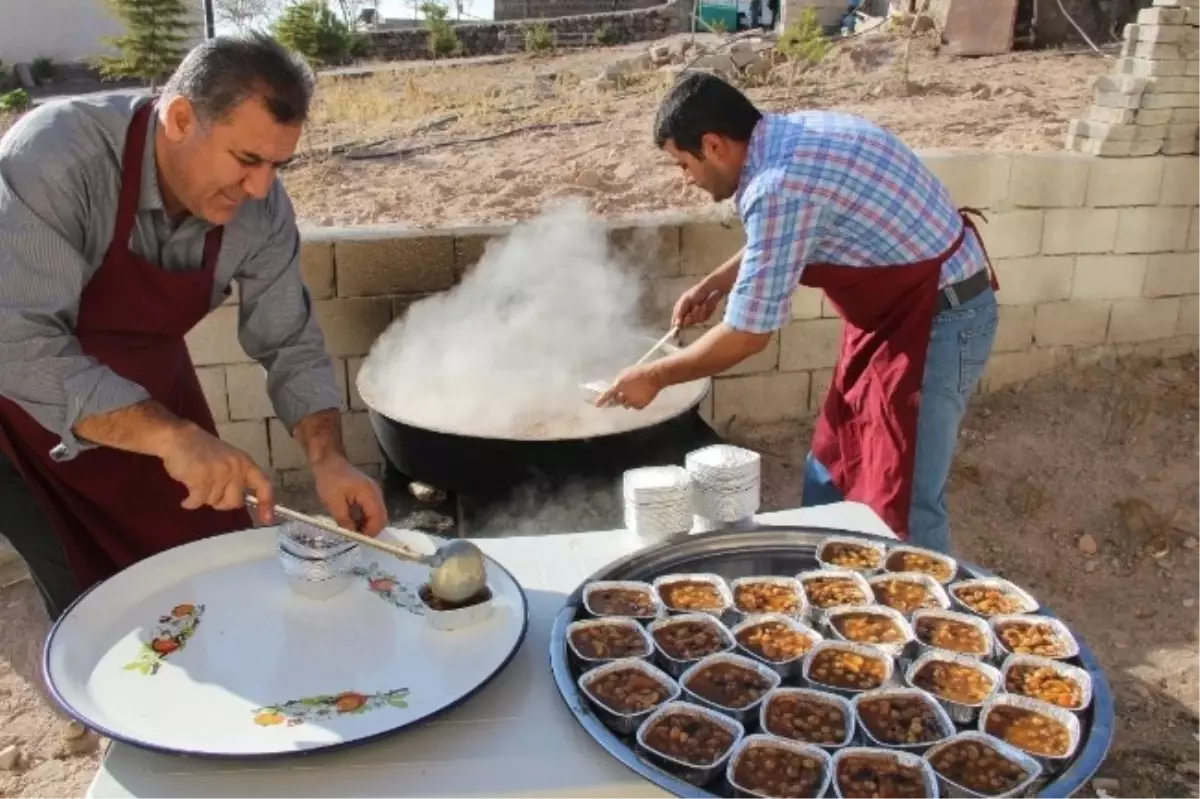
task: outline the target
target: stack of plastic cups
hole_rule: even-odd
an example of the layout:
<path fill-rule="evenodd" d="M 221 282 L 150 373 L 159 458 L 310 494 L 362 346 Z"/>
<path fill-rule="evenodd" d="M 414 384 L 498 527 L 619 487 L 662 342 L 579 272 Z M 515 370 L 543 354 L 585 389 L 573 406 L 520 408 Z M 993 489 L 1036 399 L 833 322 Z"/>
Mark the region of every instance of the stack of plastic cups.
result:
<path fill-rule="evenodd" d="M 692 532 L 746 528 L 752 524 L 754 515 L 758 512 L 761 500 L 761 458 L 757 452 L 729 445 L 713 445 L 689 453 L 686 458 L 687 471 L 691 479 L 694 518 Z"/>
<path fill-rule="evenodd" d="M 687 533 L 692 527 L 691 481 L 687 470 L 678 466 L 657 466 L 632 469 L 623 474 L 624 519 L 626 528 L 648 543 L 660 542 L 673 536 Z"/>

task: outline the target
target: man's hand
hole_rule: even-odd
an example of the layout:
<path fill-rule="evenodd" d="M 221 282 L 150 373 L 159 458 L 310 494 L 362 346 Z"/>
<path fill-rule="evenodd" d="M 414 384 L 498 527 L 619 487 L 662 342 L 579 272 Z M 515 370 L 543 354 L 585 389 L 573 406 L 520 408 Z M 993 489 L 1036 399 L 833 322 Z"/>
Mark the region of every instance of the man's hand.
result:
<path fill-rule="evenodd" d="M 672 317 L 672 326 L 680 328 L 703 324 L 711 317 L 725 295 L 721 290 L 711 288 L 707 280 L 694 286 L 683 294 L 674 306 Z"/>
<path fill-rule="evenodd" d="M 330 455 L 311 466 L 318 495 L 323 505 L 340 526 L 374 537 L 382 531 L 388 522 L 386 508 L 381 488 L 378 483 L 351 465 L 345 458 L 338 455 Z"/>
<path fill-rule="evenodd" d="M 649 364 L 630 368 L 621 373 L 611 387 L 595 400 L 595 405 L 601 407 L 616 405 L 640 410 L 649 405 L 662 390 L 663 385 L 652 365 Z"/>
<path fill-rule="evenodd" d="M 258 500 L 258 515 L 263 524 L 273 523 L 273 487 L 270 481 L 247 454 L 192 424 L 184 424 L 169 441 L 159 455 L 169 476 L 183 484 L 188 491 L 188 495 L 182 503 L 182 507 L 189 510 L 210 506 L 218 510 L 232 510 L 244 506 L 246 490 L 252 491 Z"/>

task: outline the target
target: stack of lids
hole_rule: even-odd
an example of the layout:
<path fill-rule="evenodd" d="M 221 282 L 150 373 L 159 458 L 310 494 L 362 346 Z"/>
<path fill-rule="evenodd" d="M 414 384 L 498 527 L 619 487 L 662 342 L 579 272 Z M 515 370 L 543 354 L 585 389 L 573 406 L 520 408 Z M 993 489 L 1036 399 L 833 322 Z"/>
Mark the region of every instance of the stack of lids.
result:
<path fill-rule="evenodd" d="M 660 541 L 675 535 L 687 533 L 692 527 L 692 506 L 690 477 L 686 469 L 678 466 L 652 466 L 633 469 L 625 472 L 623 478 L 624 515 L 625 527 L 647 541 Z"/>
<path fill-rule="evenodd" d="M 761 459 L 758 453 L 731 445 L 713 445 L 689 453 L 686 457 L 686 467 L 691 479 L 693 505 L 696 526 L 701 529 L 716 529 L 719 525 L 751 519 L 760 508 Z"/>

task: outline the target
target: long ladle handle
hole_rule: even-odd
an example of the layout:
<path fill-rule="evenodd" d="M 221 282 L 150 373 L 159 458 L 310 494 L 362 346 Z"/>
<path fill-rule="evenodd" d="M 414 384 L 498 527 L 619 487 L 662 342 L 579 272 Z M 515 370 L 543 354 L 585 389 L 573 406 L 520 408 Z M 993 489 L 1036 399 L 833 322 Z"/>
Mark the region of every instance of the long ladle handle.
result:
<path fill-rule="evenodd" d="M 672 327 L 665 336 L 660 339 L 653 347 L 633 365 L 637 366 L 641 365 L 670 340 L 677 335 L 679 331 L 679 327 Z"/>
<path fill-rule="evenodd" d="M 424 557 L 402 546 L 391 544 L 351 531 L 319 518 L 313 517 L 280 505 L 275 505 L 273 510 L 281 516 L 316 527 L 323 530 L 355 541 L 359 543 L 393 555 L 402 559 L 422 563 L 426 562 Z M 258 507 L 257 498 L 252 494 L 246 493 L 246 503 Z"/>

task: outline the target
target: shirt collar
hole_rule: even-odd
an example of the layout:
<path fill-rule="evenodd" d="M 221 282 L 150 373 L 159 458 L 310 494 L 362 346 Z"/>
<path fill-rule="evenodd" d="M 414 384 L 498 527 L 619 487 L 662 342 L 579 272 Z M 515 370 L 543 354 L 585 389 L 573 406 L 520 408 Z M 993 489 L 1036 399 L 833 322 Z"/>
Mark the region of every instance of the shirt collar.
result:
<path fill-rule="evenodd" d="M 747 146 L 746 159 L 740 174 L 738 186 L 734 199 L 739 206 L 745 191 L 755 176 L 765 166 L 767 149 L 767 143 L 770 137 L 773 120 L 773 115 L 763 114 L 753 130 Z"/>
<path fill-rule="evenodd" d="M 144 147 L 141 180 L 138 209 L 144 211 L 164 210 L 164 203 L 158 179 L 156 160 L 157 103 L 148 118 L 148 129 Z"/>

